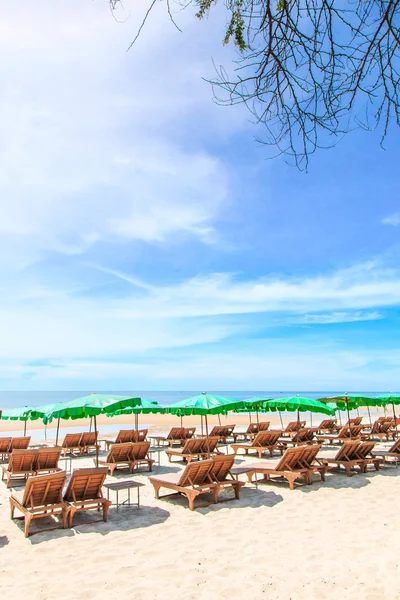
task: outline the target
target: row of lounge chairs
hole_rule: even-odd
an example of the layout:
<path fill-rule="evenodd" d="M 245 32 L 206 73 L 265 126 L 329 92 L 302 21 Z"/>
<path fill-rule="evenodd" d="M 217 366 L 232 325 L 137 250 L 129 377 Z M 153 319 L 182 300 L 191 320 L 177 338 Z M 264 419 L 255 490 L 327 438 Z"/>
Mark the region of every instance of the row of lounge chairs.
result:
<path fill-rule="evenodd" d="M 25 521 L 24 531 L 27 538 L 32 520 L 57 515 L 62 516 L 63 528 L 71 527 L 75 513 L 94 509 L 102 510 L 103 520 L 107 522 L 107 515 L 111 502 L 103 497 L 102 488 L 107 472 L 107 468 L 90 468 L 88 469 L 77 469 L 73 471 L 71 478 L 65 491 L 63 492 L 66 481 L 66 472 L 62 471 L 50 474 L 29 477 L 24 491 L 19 493 L 13 493 L 10 498 L 11 518 L 12 520 L 16 509 L 22 513 Z"/>
<path fill-rule="evenodd" d="M 111 475 L 113 475 L 115 470 L 120 469 L 128 469 L 131 474 L 135 468 L 136 468 L 146 465 L 149 471 L 152 471 L 152 467 L 155 461 L 149 457 L 150 442 L 127 442 L 123 443 L 116 443 L 112 445 L 105 460 L 98 460 L 99 464 L 107 468 Z"/>
<path fill-rule="evenodd" d="M 6 483 L 7 489 L 10 485 L 11 479 L 21 479 L 25 480 L 29 476 L 47 472 L 60 471 L 58 464 L 62 451 L 62 447 L 48 447 L 36 449 L 14 449 L 9 455 L 9 461 L 7 465 L 2 466 L 2 480 L 6 479 Z"/>

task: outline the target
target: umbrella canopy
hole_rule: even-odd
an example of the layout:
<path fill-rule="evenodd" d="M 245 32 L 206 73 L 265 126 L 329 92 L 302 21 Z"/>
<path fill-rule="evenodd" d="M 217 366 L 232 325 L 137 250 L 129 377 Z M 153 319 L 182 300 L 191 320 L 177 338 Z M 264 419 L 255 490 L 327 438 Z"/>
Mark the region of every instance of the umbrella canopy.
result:
<path fill-rule="evenodd" d="M 91 417 L 106 413 L 111 413 L 123 408 L 136 406 L 140 404 L 140 398 L 135 398 L 126 396 L 102 394 L 92 394 L 64 403 L 59 403 L 52 408 L 44 416 L 44 422 L 47 423 L 51 422 L 53 418 L 70 419 L 75 419 Z"/>
<path fill-rule="evenodd" d="M 140 404 L 130 407 L 121 408 L 112 413 L 108 412 L 107 416 L 111 417 L 126 414 L 138 414 L 142 413 L 144 414 L 157 413 L 161 413 L 165 412 L 165 408 L 160 406 L 156 401 L 151 400 L 143 398 L 140 398 Z"/>
<path fill-rule="evenodd" d="M 179 416 L 196 415 L 223 414 L 235 409 L 245 406 L 244 405 L 243 401 L 227 397 L 211 395 L 205 393 L 188 399 L 182 400 L 165 407 L 165 412 Z"/>
<path fill-rule="evenodd" d="M 12 409 L 6 409 L 2 411 L 1 415 L 1 419 L 8 420 L 16 420 L 27 421 L 30 417 L 31 412 L 35 408 L 28 406 L 23 406 L 25 407 L 20 407 Z"/>
<path fill-rule="evenodd" d="M 367 406 L 372 405 L 373 399 L 369 397 L 358 395 L 347 394 L 331 397 L 326 397 L 317 399 L 321 402 L 326 403 L 335 403 L 339 410 L 347 410 L 347 411 L 355 409 L 361 406 Z M 371 402 L 371 404 L 368 403 Z"/>
<path fill-rule="evenodd" d="M 266 403 L 270 410 L 275 411 L 275 410 L 284 411 L 293 411 L 321 413 L 329 415 L 334 415 L 333 409 L 319 401 L 311 398 L 299 396 L 292 397 L 285 397 L 271 400 Z"/>
<path fill-rule="evenodd" d="M 391 404 L 400 405 L 400 394 L 392 393 L 388 393 L 390 394 L 385 394 L 379 395 L 374 397 L 373 400 L 376 400 L 378 404 L 376 405 L 380 406 L 384 406 L 387 404 Z"/>
<path fill-rule="evenodd" d="M 233 410 L 236 412 L 255 412 L 253 411 L 260 412 L 268 412 L 270 409 L 267 403 L 273 398 L 264 398 L 255 397 L 251 398 L 243 399 L 243 406 Z"/>

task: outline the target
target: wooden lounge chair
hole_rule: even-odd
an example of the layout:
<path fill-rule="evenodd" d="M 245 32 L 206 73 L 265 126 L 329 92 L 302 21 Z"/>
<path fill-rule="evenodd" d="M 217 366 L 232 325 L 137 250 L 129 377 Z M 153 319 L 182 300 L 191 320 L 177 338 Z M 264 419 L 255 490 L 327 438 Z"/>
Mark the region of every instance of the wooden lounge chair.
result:
<path fill-rule="evenodd" d="M 106 447 L 108 451 L 110 447 L 112 444 L 128 443 L 133 441 L 133 435 L 135 432 L 134 428 L 129 430 L 120 430 L 115 440 L 106 440 Z"/>
<path fill-rule="evenodd" d="M 31 438 L 30 436 L 24 436 L 20 437 L 13 437 L 11 443 L 10 450 L 11 452 L 16 449 L 19 450 L 24 450 L 29 448 L 29 446 Z"/>
<path fill-rule="evenodd" d="M 10 450 L 12 438 L 10 437 L 1 437 L 0 440 L 0 457 L 3 459 L 8 458 L 8 457 Z"/>
<path fill-rule="evenodd" d="M 339 469 L 342 467 L 344 468 L 347 476 L 350 477 L 354 474 L 354 468 L 359 467 L 363 471 L 363 459 L 356 453 L 361 444 L 360 440 L 355 440 L 353 441 L 345 441 L 335 456 L 320 456 L 319 460 L 321 464 L 334 465 Z"/>
<path fill-rule="evenodd" d="M 180 460 L 190 462 L 194 459 L 201 460 L 205 455 L 205 443 L 207 440 L 203 438 L 193 438 L 186 440 L 183 448 L 170 448 L 165 451 L 168 457 L 168 461 L 172 463 L 172 456 L 178 456 Z M 213 438 L 216 439 L 218 443 L 218 438 Z"/>
<path fill-rule="evenodd" d="M 212 466 L 208 474 L 208 478 L 211 482 L 216 484 L 213 491 L 214 503 L 218 502 L 218 497 L 221 490 L 228 488 L 232 488 L 234 491 L 236 500 L 240 498 L 240 490 L 245 484 L 245 482 L 238 481 L 231 472 L 231 470 L 234 464 L 234 456 L 221 455 L 212 457 Z"/>
<path fill-rule="evenodd" d="M 208 438 L 203 436 L 202 440 L 203 444 L 202 446 L 204 457 L 207 458 L 209 454 L 210 455 L 219 455 L 224 454 L 216 447 L 218 446 L 219 438 L 218 436 L 209 436 Z"/>
<path fill-rule="evenodd" d="M 304 420 L 302 421 L 297 421 L 289 422 L 285 429 L 285 430 L 282 431 L 281 435 L 283 436 L 287 436 L 292 437 L 299 429 L 303 429 L 306 425 L 306 421 Z"/>
<path fill-rule="evenodd" d="M 314 443 L 315 429 L 309 428 L 305 428 L 297 431 L 291 439 L 287 438 L 281 438 L 278 442 L 284 447 L 294 446 L 307 444 Z"/>
<path fill-rule="evenodd" d="M 397 466 L 397 464 L 400 460 L 400 437 L 392 445 L 389 449 L 385 450 L 379 450 L 374 452 L 374 456 L 382 458 L 386 462 L 390 463 L 391 462 L 395 462 Z"/>
<path fill-rule="evenodd" d="M 10 454 L 8 466 L 2 466 L 2 481 L 6 476 L 6 483 L 7 489 L 10 485 L 10 481 L 17 478 L 25 480 L 31 475 L 35 475 L 35 465 L 37 454 L 37 449 L 18 450 L 16 449 Z"/>
<path fill-rule="evenodd" d="M 130 460 L 130 469 L 132 473 L 134 469 L 143 465 L 147 465 L 149 471 L 152 471 L 152 467 L 155 461 L 155 460 L 150 458 L 148 453 L 150 446 L 150 442 L 138 442 L 134 443 L 131 443 L 131 447 L 129 456 Z"/>
<path fill-rule="evenodd" d="M 391 438 L 393 439 L 394 435 L 392 429 L 392 423 L 389 421 L 380 421 L 378 420 L 374 422 L 370 432 L 368 435 L 369 439 L 378 439 L 379 441 L 388 440 Z"/>
<path fill-rule="evenodd" d="M 234 433 L 235 425 L 225 425 L 221 426 L 214 426 L 209 435 L 210 439 L 212 437 L 218 436 L 220 442 L 226 443 L 228 438 L 233 437 L 235 440 L 234 435 Z"/>
<path fill-rule="evenodd" d="M 235 444 L 238 439 L 240 439 L 252 441 L 257 434 L 261 431 L 266 431 L 269 429 L 270 423 L 269 421 L 265 421 L 267 422 L 251 423 L 249 424 L 246 431 L 238 432 L 233 433 L 232 436 Z"/>
<path fill-rule="evenodd" d="M 335 433 L 337 430 L 337 423 L 336 419 L 326 419 L 322 421 L 321 420 L 320 426 L 319 424 L 316 428 L 317 433 L 323 434 L 328 433 Z"/>
<path fill-rule="evenodd" d="M 14 512 L 16 508 L 23 513 L 25 521 L 25 537 L 28 537 L 29 533 L 30 524 L 33 519 L 48 517 L 54 515 L 61 515 L 63 519 L 63 528 L 67 527 L 68 515 L 68 508 L 62 497 L 62 492 L 66 479 L 66 473 L 63 471 L 55 473 L 28 477 L 25 489 L 23 493 L 13 493 L 10 498 L 11 519 L 14 519 Z"/>
<path fill-rule="evenodd" d="M 150 477 L 149 479 L 154 488 L 156 499 L 160 498 L 159 491 L 162 488 L 173 490 L 172 494 L 183 494 L 188 498 L 190 511 L 195 509 L 194 502 L 197 496 L 207 493 L 213 493 L 216 486 L 217 485 L 209 480 L 208 475 L 212 467 L 213 461 L 212 459 L 192 462 L 187 465 L 183 472 L 163 475 L 158 477 Z"/>
<path fill-rule="evenodd" d="M 95 452 L 98 447 L 98 441 L 97 443 L 98 435 L 97 430 L 92 432 L 83 432 L 79 443 L 80 447 L 80 451 L 81 455 L 86 454 L 91 450 Z"/>
<path fill-rule="evenodd" d="M 62 470 L 58 465 L 59 460 L 62 452 L 62 447 L 48 447 L 46 448 L 39 448 L 37 451 L 34 467 L 36 474 L 45 473 L 57 472 Z"/>
<path fill-rule="evenodd" d="M 356 450 L 356 455 L 363 463 L 359 466 L 364 474 L 367 470 L 368 465 L 374 465 L 375 470 L 379 470 L 380 464 L 384 462 L 382 458 L 377 456 L 373 454 L 373 450 L 375 445 L 375 441 L 365 441 L 361 442 Z"/>
<path fill-rule="evenodd" d="M 293 490 L 295 486 L 295 481 L 300 478 L 304 478 L 306 484 L 311 484 L 312 480 L 312 476 L 316 469 L 306 462 L 301 461 L 308 449 L 306 445 L 287 449 L 279 461 L 272 461 L 256 463 L 250 465 L 246 465 L 247 469 L 247 477 L 251 483 L 252 477 L 258 473 L 263 474 L 266 481 L 285 478 L 289 483 L 290 490 Z"/>
<path fill-rule="evenodd" d="M 160 443 L 165 443 L 171 447 L 175 444 L 182 444 L 185 439 L 185 428 L 181 427 L 172 427 L 170 431 L 167 436 L 163 437 L 164 436 L 151 436 L 151 439 L 155 440 L 157 445 L 163 445 Z"/>
<path fill-rule="evenodd" d="M 187 428 L 184 428 L 184 430 L 185 440 L 190 439 L 194 437 L 196 431 L 196 427 L 191 427 Z"/>
<path fill-rule="evenodd" d="M 99 460 L 99 465 L 103 465 L 109 469 L 110 475 L 113 475 L 115 470 L 123 468 L 128 468 L 131 473 L 132 467 L 131 451 L 132 443 L 130 442 L 124 442 L 126 443 L 113 444 L 108 452 L 107 456 L 105 460 Z"/>
<path fill-rule="evenodd" d="M 75 452 L 81 454 L 81 448 L 80 441 L 83 433 L 66 434 L 61 446 L 62 448 L 63 455 L 71 454 L 72 456 L 76 456 Z"/>
<path fill-rule="evenodd" d="M 282 434 L 282 431 L 267 431 L 265 432 L 259 432 L 251 443 L 244 443 L 232 444 L 231 447 L 235 455 L 237 454 L 239 449 L 243 449 L 246 455 L 248 455 L 249 451 L 255 451 L 260 459 L 263 453 L 268 452 L 272 457 L 274 450 L 282 448 L 279 444 L 279 439 Z"/>
<path fill-rule="evenodd" d="M 146 440 L 148 432 L 148 429 L 141 429 L 139 430 L 133 430 L 133 432 L 130 441 L 134 443 L 147 441 Z"/>
<path fill-rule="evenodd" d="M 303 446 L 304 451 L 300 458 L 300 463 L 303 467 L 311 470 L 316 473 L 320 475 L 322 481 L 325 481 L 325 476 L 327 471 L 329 471 L 329 466 L 320 462 L 318 459 L 318 454 L 320 450 L 320 444 L 314 444 Z"/>
<path fill-rule="evenodd" d="M 108 468 L 87 468 L 83 469 L 74 469 L 66 491 L 64 495 L 64 500 L 68 506 L 68 523 L 71 528 L 74 516 L 78 512 L 97 509 L 98 510 L 102 509 L 103 515 L 103 520 L 107 522 L 107 514 L 112 502 L 103 497 L 102 490 L 103 484 L 108 472 Z"/>
<path fill-rule="evenodd" d="M 338 434 L 331 434 L 317 435 L 317 439 L 322 442 L 326 441 L 331 444 L 341 444 L 345 442 L 345 441 L 358 439 L 359 441 L 362 437 L 362 433 L 363 425 L 344 425 L 340 430 Z"/>

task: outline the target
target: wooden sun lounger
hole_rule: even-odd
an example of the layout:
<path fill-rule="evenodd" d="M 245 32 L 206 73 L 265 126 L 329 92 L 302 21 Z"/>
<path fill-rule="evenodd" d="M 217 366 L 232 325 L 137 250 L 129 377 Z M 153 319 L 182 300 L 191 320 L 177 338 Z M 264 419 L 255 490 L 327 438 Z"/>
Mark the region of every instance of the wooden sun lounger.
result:
<path fill-rule="evenodd" d="M 364 467 L 363 462 L 365 459 L 360 458 L 357 451 L 361 444 L 360 440 L 356 440 L 352 441 L 345 441 L 340 449 L 335 456 L 330 457 L 322 455 L 319 459 L 320 462 L 329 466 L 334 464 L 339 470 L 341 466 L 344 468 L 347 476 L 350 477 L 354 474 L 354 468 L 359 467 L 362 472 Z"/>
<path fill-rule="evenodd" d="M 62 447 L 48 447 L 44 448 L 38 448 L 36 458 L 34 465 L 35 472 L 38 474 L 47 472 L 48 473 L 60 471 L 62 470 L 58 465 L 59 460 L 62 452 Z"/>
<path fill-rule="evenodd" d="M 320 450 L 320 445 L 315 443 L 314 444 L 303 446 L 304 451 L 300 459 L 300 464 L 306 468 L 311 470 L 316 473 L 320 475 L 322 481 L 325 481 L 325 476 L 327 471 L 329 471 L 329 466 L 320 462 L 318 458 L 318 454 Z"/>
<path fill-rule="evenodd" d="M 75 450 L 80 456 L 81 452 L 81 448 L 80 441 L 83 433 L 72 433 L 74 434 L 68 433 L 70 434 L 66 434 L 61 446 L 64 457 L 68 454 L 70 454 L 76 457 Z"/>
<path fill-rule="evenodd" d="M 11 444 L 12 438 L 10 437 L 1 437 L 0 440 L 0 455 L 1 459 L 8 458 L 10 451 Z"/>
<path fill-rule="evenodd" d="M 317 439 L 322 442 L 326 441 L 331 444 L 341 444 L 346 441 L 350 440 L 361 439 L 363 435 L 362 432 L 363 426 L 361 425 L 353 426 L 355 425 L 344 425 L 340 430 L 338 434 L 333 434 L 317 435 Z"/>
<path fill-rule="evenodd" d="M 133 469 L 131 456 L 131 452 L 132 442 L 124 442 L 126 443 L 113 444 L 108 452 L 106 459 L 102 459 L 98 461 L 100 465 L 104 465 L 110 471 L 110 475 L 113 475 L 115 470 L 119 469 L 128 468 L 131 473 Z"/>
<path fill-rule="evenodd" d="M 133 433 L 130 441 L 134 443 L 142 442 L 146 441 L 147 436 L 148 432 L 148 429 L 141 429 L 137 430 L 133 430 Z"/>
<path fill-rule="evenodd" d="M 150 442 L 136 442 L 131 444 L 131 447 L 129 455 L 131 473 L 134 469 L 143 465 L 147 465 L 149 471 L 152 471 L 152 467 L 155 461 L 155 460 L 150 458 L 148 453 L 150 446 Z"/>
<path fill-rule="evenodd" d="M 175 444 L 182 444 L 186 438 L 185 437 L 185 428 L 181 427 L 172 427 L 170 431 L 167 436 L 163 437 L 164 436 L 151 436 L 151 439 L 154 439 L 157 445 L 161 445 L 161 442 L 165 443 L 171 447 Z"/>
<path fill-rule="evenodd" d="M 25 480 L 31 475 L 35 475 L 35 465 L 37 454 L 37 450 L 33 449 L 19 450 L 15 449 L 10 455 L 8 465 L 2 467 L 2 481 L 6 476 L 6 483 L 7 489 L 10 485 L 10 481 L 17 478 Z"/>
<path fill-rule="evenodd" d="M 279 443 L 284 447 L 294 446 L 307 444 L 314 443 L 315 429 L 311 428 L 305 428 L 297 431 L 292 438 L 283 438 L 279 439 Z"/>
<path fill-rule="evenodd" d="M 97 430 L 92 432 L 83 432 L 79 442 L 80 450 L 81 455 L 89 453 L 91 450 L 95 452 L 98 447 L 98 434 Z"/>
<path fill-rule="evenodd" d="M 209 436 L 208 438 L 204 437 L 202 438 L 203 444 L 202 449 L 203 447 L 203 453 L 205 458 L 207 458 L 209 454 L 212 455 L 219 455 L 224 454 L 216 447 L 218 446 L 219 438 L 218 436 Z"/>
<path fill-rule="evenodd" d="M 196 427 L 191 427 L 187 428 L 184 428 L 184 430 L 185 440 L 190 439 L 194 437 L 196 431 Z"/>
<path fill-rule="evenodd" d="M 94 509 L 98 510 L 102 509 L 103 515 L 103 520 L 107 522 L 107 514 L 112 502 L 103 497 L 102 488 L 103 484 L 108 472 L 108 468 L 87 468 L 83 469 L 74 469 L 66 491 L 64 494 L 64 500 L 67 504 L 68 508 L 68 521 L 69 527 L 71 527 L 75 513 Z"/>
<path fill-rule="evenodd" d="M 389 449 L 385 450 L 379 450 L 374 452 L 374 456 L 381 458 L 386 462 L 394 462 L 397 464 L 400 460 L 400 439 L 399 437 Z"/>
<path fill-rule="evenodd" d="M 110 446 L 114 444 L 127 443 L 131 442 L 134 440 L 132 438 L 135 431 L 134 429 L 130 429 L 128 430 L 120 430 L 115 440 L 106 440 L 106 447 L 108 451 L 110 447 Z"/>
<path fill-rule="evenodd" d="M 187 461 L 188 463 L 194 459 L 200 460 L 204 457 L 205 453 L 205 444 L 206 440 L 203 438 L 193 438 L 186 440 L 183 448 L 171 448 L 166 450 L 166 454 L 169 462 L 172 462 L 172 457 L 177 456 L 181 460 Z M 218 438 L 213 438 L 216 439 L 218 443 Z"/>
<path fill-rule="evenodd" d="M 376 439 L 376 437 L 379 441 L 388 440 L 390 438 L 394 439 L 394 433 L 392 430 L 392 423 L 388 421 L 378 421 L 380 420 L 374 422 L 372 427 L 368 435 L 368 439 Z"/>
<path fill-rule="evenodd" d="M 220 442 L 226 443 L 228 438 L 232 437 L 234 438 L 235 434 L 233 433 L 235 428 L 235 425 L 225 425 L 221 426 L 214 426 L 209 434 L 209 438 L 218 436 Z M 203 437 L 205 436 L 200 436 Z"/>
<path fill-rule="evenodd" d="M 221 455 L 212 457 L 212 466 L 208 474 L 208 478 L 211 482 L 216 484 L 213 491 L 214 503 L 218 502 L 218 497 L 221 490 L 228 488 L 232 488 L 234 491 L 236 500 L 240 498 L 240 490 L 245 484 L 245 482 L 238 481 L 231 472 L 231 470 L 234 464 L 234 456 Z"/>
<path fill-rule="evenodd" d="M 265 432 L 259 432 L 251 443 L 244 443 L 232 444 L 231 447 L 235 455 L 237 454 L 239 449 L 243 449 L 246 455 L 251 451 L 255 451 L 260 459 L 263 453 L 268 452 L 271 457 L 276 449 L 281 450 L 281 447 L 279 443 L 279 439 L 282 433 L 281 431 L 267 431 Z"/>
<path fill-rule="evenodd" d="M 335 419 L 326 419 L 322 421 L 321 420 L 320 426 L 319 424 L 316 428 L 317 433 L 323 434 L 328 433 L 335 433 L 337 430 L 337 420 Z"/>
<path fill-rule="evenodd" d="M 238 439 L 240 439 L 252 441 L 257 434 L 261 431 L 266 431 L 269 429 L 270 423 L 269 421 L 265 421 L 267 422 L 251 423 L 249 424 L 246 431 L 238 432 L 233 433 L 232 436 L 235 444 Z"/>
<path fill-rule="evenodd" d="M 297 421 L 289 422 L 285 429 L 282 432 L 282 436 L 290 436 L 290 437 L 296 433 L 299 429 L 303 429 L 306 425 L 306 420 L 301 420 L 303 421 Z"/>
<path fill-rule="evenodd" d="M 207 493 L 213 493 L 216 485 L 215 483 L 209 481 L 208 475 L 212 467 L 213 461 L 212 459 L 192 462 L 187 465 L 183 472 L 163 475 L 158 477 L 150 477 L 149 480 L 153 486 L 155 491 L 155 498 L 160 499 L 159 490 L 162 488 L 173 490 L 172 494 L 183 494 L 188 498 L 190 511 L 195 509 L 194 502 L 197 496 Z"/>
<path fill-rule="evenodd" d="M 24 436 L 20 437 L 13 437 L 11 442 L 10 451 L 11 452 L 14 450 L 24 450 L 29 448 L 30 440 L 31 442 L 31 437 L 29 436 Z"/>
<path fill-rule="evenodd" d="M 13 493 L 10 498 L 11 519 L 14 519 L 14 512 L 16 508 L 23 513 L 25 521 L 25 537 L 28 537 L 29 533 L 30 524 L 33 519 L 48 517 L 52 515 L 61 515 L 63 519 L 63 528 L 67 527 L 68 513 L 69 510 L 62 497 L 62 492 L 66 479 L 66 473 L 62 471 L 55 473 L 30 477 L 29 476 L 23 493 Z"/>
<path fill-rule="evenodd" d="M 302 459 L 308 450 L 307 445 L 287 449 L 279 461 L 272 461 L 255 463 L 250 465 L 246 465 L 246 474 L 250 483 L 254 475 L 259 473 L 263 474 L 266 481 L 285 478 L 289 483 L 290 490 L 293 490 L 295 486 L 295 481 L 300 478 L 304 478 L 306 484 L 311 484 L 312 480 L 312 476 L 316 469 L 312 466 L 306 463 L 302 463 Z"/>

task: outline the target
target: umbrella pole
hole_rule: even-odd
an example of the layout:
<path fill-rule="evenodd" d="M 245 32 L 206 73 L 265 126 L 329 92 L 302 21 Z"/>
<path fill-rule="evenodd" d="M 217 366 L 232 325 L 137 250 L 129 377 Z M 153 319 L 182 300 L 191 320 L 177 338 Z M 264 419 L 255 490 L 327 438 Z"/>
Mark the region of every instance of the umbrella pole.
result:
<path fill-rule="evenodd" d="M 312 421 L 312 413 L 310 410 L 310 421 L 311 429 L 313 424 Z"/>
<path fill-rule="evenodd" d="M 280 409 L 279 411 L 278 409 L 280 420 L 282 430 L 284 429 L 282 417 Z"/>
<path fill-rule="evenodd" d="M 342 423 L 341 414 L 340 408 L 337 412 L 338 412 L 340 426 L 342 427 Z"/>
<path fill-rule="evenodd" d="M 60 416 L 57 421 L 56 439 L 56 444 L 54 445 L 58 446 L 59 429 L 60 423 Z"/>
<path fill-rule="evenodd" d="M 218 416 L 219 426 L 221 426 L 221 419 L 219 414 L 216 416 Z"/>
<path fill-rule="evenodd" d="M 251 425 L 251 412 L 247 413 L 249 414 L 249 422 Z"/>
<path fill-rule="evenodd" d="M 93 417 L 90 418 L 90 423 L 89 432 L 90 434 L 92 427 L 92 423 Z"/>
<path fill-rule="evenodd" d="M 201 436 L 203 436 L 203 416 L 201 415 L 200 414 L 201 418 Z"/>
<path fill-rule="evenodd" d="M 300 412 L 298 408 L 297 413 L 297 430 L 301 429 L 300 428 L 300 417 L 299 412 Z"/>
<path fill-rule="evenodd" d="M 372 421 L 370 411 L 369 406 L 367 406 L 368 414 L 371 427 L 372 427 Z"/>
<path fill-rule="evenodd" d="M 396 422 L 397 420 L 395 412 L 395 409 L 394 402 L 392 402 L 393 414 L 395 422 L 395 429 L 397 434 L 397 422 Z"/>
<path fill-rule="evenodd" d="M 180 426 L 182 429 L 183 425 L 183 418 L 181 414 L 180 421 Z"/>
<path fill-rule="evenodd" d="M 208 424 L 207 413 L 205 416 L 205 426 L 206 430 L 207 446 L 207 457 L 209 460 L 210 456 L 210 450 L 209 441 L 208 428 Z"/>
<path fill-rule="evenodd" d="M 256 415 L 257 425 L 259 425 L 259 417 L 258 410 L 256 410 Z"/>
<path fill-rule="evenodd" d="M 138 430 L 138 414 L 135 414 L 135 428 L 137 432 Z"/>
<path fill-rule="evenodd" d="M 351 432 L 350 415 L 348 403 L 348 400 L 346 400 L 346 406 L 348 418 L 348 422 L 349 430 L 350 440 L 352 437 Z"/>
<path fill-rule="evenodd" d="M 24 436 L 26 436 L 26 426 L 27 422 L 25 419 L 24 424 Z"/>
<path fill-rule="evenodd" d="M 96 467 L 98 467 L 99 459 L 99 447 L 96 438 Z M 96 415 L 92 418 L 94 418 L 94 429 L 97 434 L 97 426 L 96 419 Z"/>

